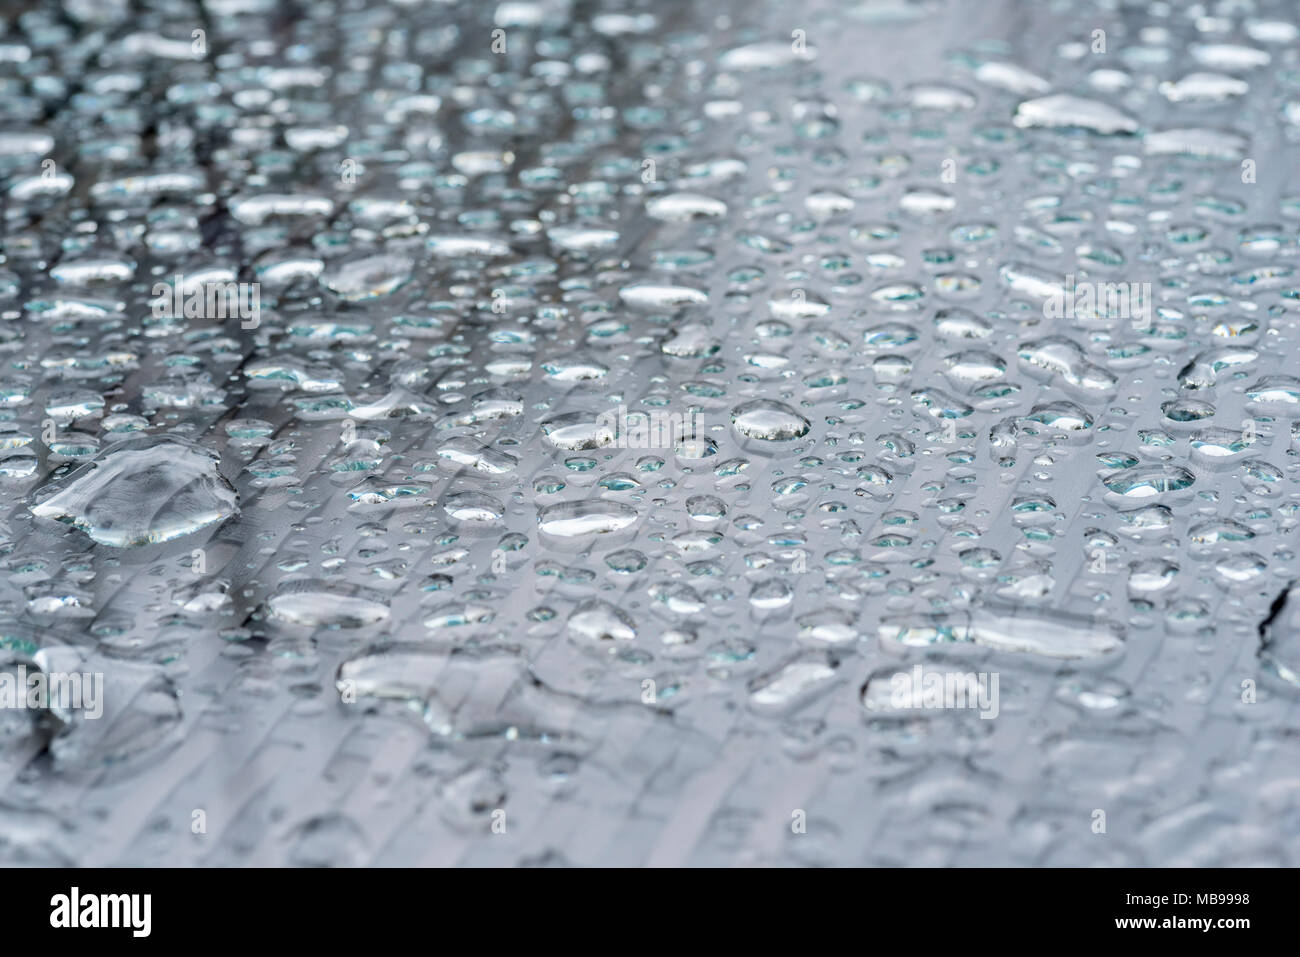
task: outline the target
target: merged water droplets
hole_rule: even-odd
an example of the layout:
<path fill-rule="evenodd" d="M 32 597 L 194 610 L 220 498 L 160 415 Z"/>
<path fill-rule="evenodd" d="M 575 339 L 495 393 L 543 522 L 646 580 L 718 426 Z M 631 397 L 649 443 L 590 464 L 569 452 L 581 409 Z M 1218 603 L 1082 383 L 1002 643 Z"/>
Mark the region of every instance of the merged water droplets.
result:
<path fill-rule="evenodd" d="M 1195 475 L 1187 469 L 1176 465 L 1151 465 L 1126 469 L 1108 476 L 1104 481 L 1105 488 L 1113 494 L 1127 500 L 1149 499 L 1179 492 L 1190 487 L 1195 481 Z"/>
<path fill-rule="evenodd" d="M 1109 622 L 1098 622 L 1077 616 L 1020 611 L 1009 606 L 978 607 L 965 613 L 924 616 L 913 619 L 887 619 L 877 628 L 882 640 L 910 646 L 944 645 L 950 643 L 972 643 L 1007 652 L 1026 653 L 1052 658 L 1073 659 L 1105 658 L 1118 654 L 1124 647 L 1123 629 Z"/>
<path fill-rule="evenodd" d="M 1103 102 L 1067 94 L 1054 94 L 1048 96 L 1024 100 L 1017 107 L 1013 122 L 1019 127 L 1080 128 L 1104 135 L 1136 132 L 1139 128 L 1137 120 L 1124 112 Z"/>
<path fill-rule="evenodd" d="M 389 610 L 382 594 L 371 589 L 307 579 L 284 581 L 267 601 L 272 616 L 288 623 L 312 627 L 359 627 L 373 624 L 387 618 Z"/>
<path fill-rule="evenodd" d="M 410 258 L 403 255 L 389 254 L 373 256 L 341 263 L 326 271 L 321 278 L 322 283 L 343 300 L 352 302 L 366 300 L 389 295 L 408 281 L 414 264 Z"/>
<path fill-rule="evenodd" d="M 228 519 L 237 512 L 238 494 L 218 470 L 218 457 L 201 446 L 171 437 L 143 437 L 116 442 L 79 469 L 41 490 L 39 500 L 30 507 L 35 516 L 74 526 L 98 543 L 123 548 L 172 541 Z"/>
<path fill-rule="evenodd" d="M 592 598 L 574 609 L 568 620 L 568 629 L 571 635 L 584 642 L 595 643 L 631 641 L 637 637 L 635 625 L 631 617 L 610 603 Z"/>
<path fill-rule="evenodd" d="M 638 513 L 636 509 L 626 504 L 601 500 L 559 503 L 540 508 L 538 515 L 538 530 L 557 539 L 570 541 L 583 540 L 623 530 L 637 521 Z"/>

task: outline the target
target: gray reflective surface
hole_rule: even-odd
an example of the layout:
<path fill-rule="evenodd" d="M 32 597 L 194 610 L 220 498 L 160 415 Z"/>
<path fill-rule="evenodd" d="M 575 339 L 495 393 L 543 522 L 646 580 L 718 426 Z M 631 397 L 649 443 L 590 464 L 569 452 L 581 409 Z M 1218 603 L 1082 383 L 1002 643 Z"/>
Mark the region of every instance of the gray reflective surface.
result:
<path fill-rule="evenodd" d="M 1300 671 L 1296 477 L 1297 365 L 1297 12 L 1291 4 L 909 2 L 652 4 L 525 2 L 127 4 L 68 0 L 12 17 L 0 42 L 0 179 L 6 216 L 0 272 L 0 482 L 5 504 L 0 588 L 0 860 L 7 864 L 662 865 L 1295 864 L 1299 750 L 1293 731 Z M 12 689 L 35 674 L 99 691 L 22 706 Z"/>

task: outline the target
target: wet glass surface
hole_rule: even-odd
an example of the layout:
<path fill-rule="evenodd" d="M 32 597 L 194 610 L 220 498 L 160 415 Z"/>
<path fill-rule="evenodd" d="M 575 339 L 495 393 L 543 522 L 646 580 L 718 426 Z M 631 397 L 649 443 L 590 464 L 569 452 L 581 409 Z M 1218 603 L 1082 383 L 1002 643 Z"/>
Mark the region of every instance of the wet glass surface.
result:
<path fill-rule="evenodd" d="M 62 0 L 10 17 L 0 38 L 0 182 L 5 220 L 0 268 L 0 771 L 0 861 L 6 864 L 941 865 L 1296 864 L 1300 598 L 1294 598 L 1300 384 L 1297 152 L 1300 14 L 1292 3 L 721 2 L 126 2 Z"/>

